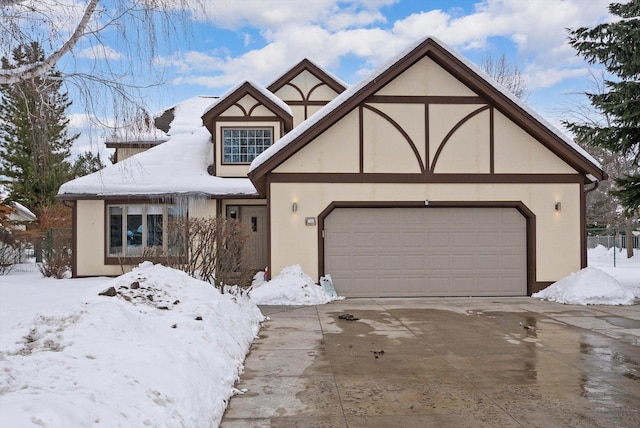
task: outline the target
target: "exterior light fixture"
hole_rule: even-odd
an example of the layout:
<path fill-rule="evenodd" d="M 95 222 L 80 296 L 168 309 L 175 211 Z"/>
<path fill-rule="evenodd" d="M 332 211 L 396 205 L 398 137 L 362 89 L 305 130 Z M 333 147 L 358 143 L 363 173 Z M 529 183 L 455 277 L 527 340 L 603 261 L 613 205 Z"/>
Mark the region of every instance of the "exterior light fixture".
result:
<path fill-rule="evenodd" d="M 561 202 L 556 202 L 555 205 L 555 210 L 557 211 L 561 211 Z"/>
<path fill-rule="evenodd" d="M 292 205 L 292 212 L 297 212 L 298 206 L 296 202 L 293 202 Z"/>

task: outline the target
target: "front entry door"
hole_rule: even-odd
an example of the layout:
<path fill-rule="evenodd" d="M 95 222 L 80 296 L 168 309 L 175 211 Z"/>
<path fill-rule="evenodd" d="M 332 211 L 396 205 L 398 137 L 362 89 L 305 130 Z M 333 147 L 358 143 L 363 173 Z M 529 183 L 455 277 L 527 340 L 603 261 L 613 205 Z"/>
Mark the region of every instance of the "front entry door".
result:
<path fill-rule="evenodd" d="M 266 206 L 238 206 L 240 222 L 248 228 L 250 235 L 246 245 L 247 259 L 251 267 L 257 270 L 264 270 L 268 263 L 267 256 L 267 215 Z"/>

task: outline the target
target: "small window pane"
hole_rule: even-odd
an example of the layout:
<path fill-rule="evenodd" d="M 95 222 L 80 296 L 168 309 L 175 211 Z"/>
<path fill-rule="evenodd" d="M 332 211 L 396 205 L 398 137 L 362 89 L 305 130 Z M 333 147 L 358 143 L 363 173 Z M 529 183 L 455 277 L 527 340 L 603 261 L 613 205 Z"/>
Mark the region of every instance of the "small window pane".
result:
<path fill-rule="evenodd" d="M 146 225 L 147 229 L 146 244 L 148 246 L 162 246 L 163 240 L 163 216 L 164 206 L 158 204 L 154 205 L 146 205 Z"/>
<path fill-rule="evenodd" d="M 249 128 L 245 129 L 223 129 L 223 146 L 222 150 L 224 163 L 235 163 L 242 164 L 249 163 L 265 150 L 272 144 L 272 130 L 269 128 Z M 233 139 L 228 137 L 233 135 Z"/>
<path fill-rule="evenodd" d="M 122 235 L 123 227 L 122 223 L 123 219 L 123 211 L 122 207 L 113 206 L 108 208 L 109 216 L 109 240 L 108 251 L 109 255 L 123 255 L 122 240 Z"/>
<path fill-rule="evenodd" d="M 142 237 L 143 233 L 142 218 L 142 213 L 143 207 L 140 205 L 127 206 L 127 217 L 126 222 L 127 232 L 127 255 L 142 255 Z"/>

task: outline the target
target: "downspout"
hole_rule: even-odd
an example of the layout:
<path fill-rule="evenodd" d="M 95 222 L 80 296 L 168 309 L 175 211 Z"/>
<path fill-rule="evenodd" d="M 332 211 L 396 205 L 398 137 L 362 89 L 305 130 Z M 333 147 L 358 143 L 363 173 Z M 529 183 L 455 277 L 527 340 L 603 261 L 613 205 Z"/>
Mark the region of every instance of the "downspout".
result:
<path fill-rule="evenodd" d="M 596 179 L 593 183 L 594 185 L 594 187 L 593 188 L 584 190 L 585 195 L 586 194 L 591 192 L 597 189 L 599 186 L 600 181 Z"/>

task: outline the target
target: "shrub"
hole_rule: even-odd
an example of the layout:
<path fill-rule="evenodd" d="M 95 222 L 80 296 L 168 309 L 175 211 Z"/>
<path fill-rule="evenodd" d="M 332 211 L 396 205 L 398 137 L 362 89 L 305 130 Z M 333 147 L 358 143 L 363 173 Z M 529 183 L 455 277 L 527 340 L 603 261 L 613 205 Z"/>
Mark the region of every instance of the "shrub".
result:
<path fill-rule="evenodd" d="M 146 254 L 147 258 L 156 260 L 160 259 L 166 265 L 183 271 L 195 277 L 208 282 L 222 289 L 227 285 L 237 284 L 243 286 L 249 286 L 254 272 L 248 261 L 248 252 L 246 246 L 251 232 L 246 225 L 241 224 L 238 220 L 221 217 L 210 217 L 175 220 L 168 225 L 168 253 L 158 257 L 158 254 Z"/>

